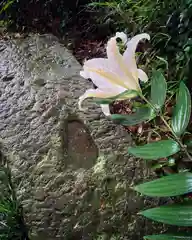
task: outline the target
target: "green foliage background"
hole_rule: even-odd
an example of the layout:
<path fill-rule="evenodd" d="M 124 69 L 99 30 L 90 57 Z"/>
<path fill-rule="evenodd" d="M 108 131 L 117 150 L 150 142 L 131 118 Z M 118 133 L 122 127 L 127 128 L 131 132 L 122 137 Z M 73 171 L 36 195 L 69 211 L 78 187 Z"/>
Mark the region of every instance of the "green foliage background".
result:
<path fill-rule="evenodd" d="M 64 0 L 32 0 L 28 1 L 24 0 L 2 0 L 0 3 L 0 20 L 2 20 L 9 23 L 9 26 L 15 27 L 20 30 L 24 27 L 28 27 L 28 30 L 33 29 L 39 30 L 51 31 L 51 26 L 56 27 L 62 29 L 72 18 L 76 16 L 82 6 L 90 2 L 91 1 L 85 0 L 72 0 L 68 1 Z"/>
<path fill-rule="evenodd" d="M 103 0 L 93 2 L 88 6 L 91 8 L 105 8 L 106 14 L 101 21 L 112 21 L 116 26 L 116 30 L 120 31 L 124 30 L 133 35 L 143 32 L 147 32 L 151 35 L 152 39 L 151 43 L 153 50 L 157 54 L 169 62 L 169 69 L 170 75 L 178 80 L 181 79 L 187 81 L 191 74 L 189 67 L 192 54 L 192 48 L 191 50 L 192 42 L 192 1 L 190 0 L 172 0 L 168 1 L 162 0 L 122 0 L 102 1 Z"/>

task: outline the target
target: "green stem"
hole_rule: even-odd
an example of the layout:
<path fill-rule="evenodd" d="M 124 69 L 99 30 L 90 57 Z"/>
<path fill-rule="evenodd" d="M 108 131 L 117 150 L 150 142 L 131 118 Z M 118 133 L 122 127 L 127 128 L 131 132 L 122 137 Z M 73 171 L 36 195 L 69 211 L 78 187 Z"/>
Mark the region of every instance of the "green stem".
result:
<path fill-rule="evenodd" d="M 161 114 L 159 115 L 161 119 L 165 125 L 171 133 L 175 140 L 177 141 L 181 148 L 184 153 L 185 151 L 185 153 L 190 160 L 192 161 L 192 157 L 188 152 L 186 148 L 175 133 L 173 131 L 168 123 L 165 119 L 163 115 Z M 152 105 L 154 104 L 151 104 L 141 93 L 140 96 L 155 112 L 157 112 L 156 108 Z"/>
<path fill-rule="evenodd" d="M 161 119 L 169 130 L 175 139 L 179 144 L 180 145 L 182 150 L 184 151 L 182 152 L 186 152 L 185 153 L 190 160 L 192 161 L 192 157 L 188 152 L 185 146 L 184 144 L 183 146 L 183 144 L 177 136 L 172 130 L 168 123 L 167 122 L 162 115 L 160 117 Z"/>

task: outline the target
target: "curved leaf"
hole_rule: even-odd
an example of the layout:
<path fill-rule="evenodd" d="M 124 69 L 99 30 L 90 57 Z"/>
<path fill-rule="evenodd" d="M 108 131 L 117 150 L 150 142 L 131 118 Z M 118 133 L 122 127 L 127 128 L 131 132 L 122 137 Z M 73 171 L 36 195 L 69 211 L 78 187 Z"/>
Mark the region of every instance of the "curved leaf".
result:
<path fill-rule="evenodd" d="M 181 226 L 192 226 L 192 201 L 188 201 L 180 204 L 175 204 L 164 206 L 159 207 L 150 209 L 140 212 L 140 214 L 155 221 L 172 225 Z"/>
<path fill-rule="evenodd" d="M 130 126 L 138 124 L 147 120 L 149 120 L 155 117 L 155 116 L 152 109 L 148 107 L 143 107 L 141 108 L 137 108 L 135 113 L 129 115 L 113 114 L 111 116 L 112 120 L 116 121 L 116 122 L 125 126 Z"/>
<path fill-rule="evenodd" d="M 142 184 L 135 186 L 134 189 L 139 192 L 145 195 L 149 196 L 164 197 L 168 197 L 182 195 L 187 193 L 192 192 L 192 173 L 186 172 L 187 173 L 183 173 L 175 174 L 164 177 Z"/>
<path fill-rule="evenodd" d="M 164 104 L 166 98 L 167 84 L 167 83 L 162 73 L 158 70 L 157 71 L 155 70 L 152 75 L 151 90 L 151 102 L 155 107 L 157 109 L 161 109 L 161 108 Z"/>
<path fill-rule="evenodd" d="M 160 235 L 155 235 L 145 236 L 144 239 L 147 240 L 192 240 L 192 236 L 183 235 L 169 234 L 162 234 Z"/>
<path fill-rule="evenodd" d="M 128 148 L 128 152 L 137 157 L 140 158 L 151 160 L 155 160 L 159 158 L 162 158 L 167 157 L 176 153 L 180 150 L 180 146 L 179 145 L 176 141 L 170 139 L 168 140 L 163 140 L 156 142 L 147 144 L 143 146 L 130 147 Z"/>
<path fill-rule="evenodd" d="M 177 136 L 180 136 L 186 129 L 188 125 L 190 119 L 191 111 L 191 97 L 188 89 L 184 83 L 182 81 L 180 84 L 178 93 L 176 99 L 176 105 L 175 107 L 171 125 L 173 130 Z"/>

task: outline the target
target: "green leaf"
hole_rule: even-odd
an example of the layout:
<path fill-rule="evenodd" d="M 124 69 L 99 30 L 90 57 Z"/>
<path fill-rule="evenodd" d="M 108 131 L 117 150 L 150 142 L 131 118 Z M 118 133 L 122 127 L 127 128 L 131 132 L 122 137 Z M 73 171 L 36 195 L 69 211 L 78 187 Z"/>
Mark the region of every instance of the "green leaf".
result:
<path fill-rule="evenodd" d="M 115 101 L 108 98 L 104 99 L 94 98 L 94 102 L 98 104 L 111 104 L 111 103 Z"/>
<path fill-rule="evenodd" d="M 155 160 L 159 158 L 162 158 L 167 157 L 176 153 L 180 150 L 180 148 L 179 144 L 175 141 L 171 139 L 167 140 L 163 140 L 156 142 L 147 144 L 143 146 L 129 147 L 128 150 L 129 153 L 139 158 L 141 158 L 151 160 Z"/>
<path fill-rule="evenodd" d="M 188 125 L 190 119 L 191 111 L 191 97 L 188 89 L 184 83 L 182 82 L 181 81 L 179 88 L 176 99 L 176 105 L 174 111 L 172 120 L 171 125 L 173 130 L 177 136 L 180 136 L 184 132 Z"/>
<path fill-rule="evenodd" d="M 151 108 L 147 107 L 143 107 L 141 108 L 137 108 L 135 113 L 129 115 L 113 114 L 111 116 L 112 120 L 116 121 L 116 122 L 125 126 L 130 126 L 138 124 L 147 120 L 150 120 L 155 117 L 155 116 Z"/>
<path fill-rule="evenodd" d="M 126 91 L 110 98 L 94 98 L 96 103 L 101 104 L 109 104 L 113 102 L 118 99 L 118 100 L 123 99 L 121 100 L 132 98 L 138 96 L 138 92 L 135 90 L 126 90 Z"/>
<path fill-rule="evenodd" d="M 1 204 L 0 207 L 0 213 L 10 213 L 12 211 L 9 209 L 5 206 Z"/>
<path fill-rule="evenodd" d="M 9 8 L 9 6 L 15 2 L 15 0 L 11 0 L 13 1 L 9 1 L 4 4 L 2 8 L 1 10 L 0 8 L 0 14 L 1 14 Z"/>
<path fill-rule="evenodd" d="M 144 239 L 147 240 L 192 240 L 192 236 L 183 235 L 169 234 L 162 234 L 160 235 L 155 235 L 145 236 Z"/>
<path fill-rule="evenodd" d="M 161 62 L 165 64 L 167 70 L 169 66 L 169 65 L 167 60 L 164 58 L 157 56 L 156 58 L 160 60 Z"/>
<path fill-rule="evenodd" d="M 145 183 L 135 186 L 134 189 L 139 192 L 145 195 L 155 197 L 168 197 L 182 195 L 187 193 L 192 192 L 192 173 L 187 172 L 185 173 L 173 174 L 168 176 Z"/>
<path fill-rule="evenodd" d="M 180 204 L 175 204 L 164 206 L 159 207 L 146 210 L 139 213 L 140 214 L 152 220 L 167 224 L 179 226 L 192 226 L 192 201 L 188 201 Z"/>
<path fill-rule="evenodd" d="M 163 75 L 160 71 L 153 71 L 151 86 L 151 102 L 155 107 L 158 110 L 162 109 L 161 108 L 164 104 L 166 98 L 167 84 L 167 83 Z"/>

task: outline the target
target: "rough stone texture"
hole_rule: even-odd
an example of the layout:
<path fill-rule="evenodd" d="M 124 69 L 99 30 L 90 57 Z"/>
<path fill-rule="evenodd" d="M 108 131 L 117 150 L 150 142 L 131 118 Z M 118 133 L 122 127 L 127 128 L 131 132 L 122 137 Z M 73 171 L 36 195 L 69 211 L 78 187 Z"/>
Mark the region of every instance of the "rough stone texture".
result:
<path fill-rule="evenodd" d="M 110 240 L 110 234 L 116 234 L 117 239 L 127 239 L 134 240 L 141 239 L 144 234 L 148 234 L 154 230 L 150 223 L 135 214 L 143 208 L 145 203 L 149 206 L 153 204 L 150 199 L 143 199 L 129 188 L 134 184 L 146 180 L 149 174 L 143 161 L 136 160 L 126 155 L 127 148 L 131 143 L 131 138 L 121 127 L 114 125 L 103 116 L 98 106 L 87 101 L 86 105 L 90 108 L 88 112 L 79 112 L 77 104 L 78 97 L 93 85 L 90 82 L 80 78 L 79 73 L 81 67 L 68 50 L 57 41 L 52 35 L 34 35 L 27 38 L 0 42 L 0 135 L 2 139 L 4 153 L 8 156 L 14 182 L 17 187 L 17 196 L 24 209 L 24 217 L 29 230 L 30 240 L 81 239 L 98 239 L 102 236 Z"/>

